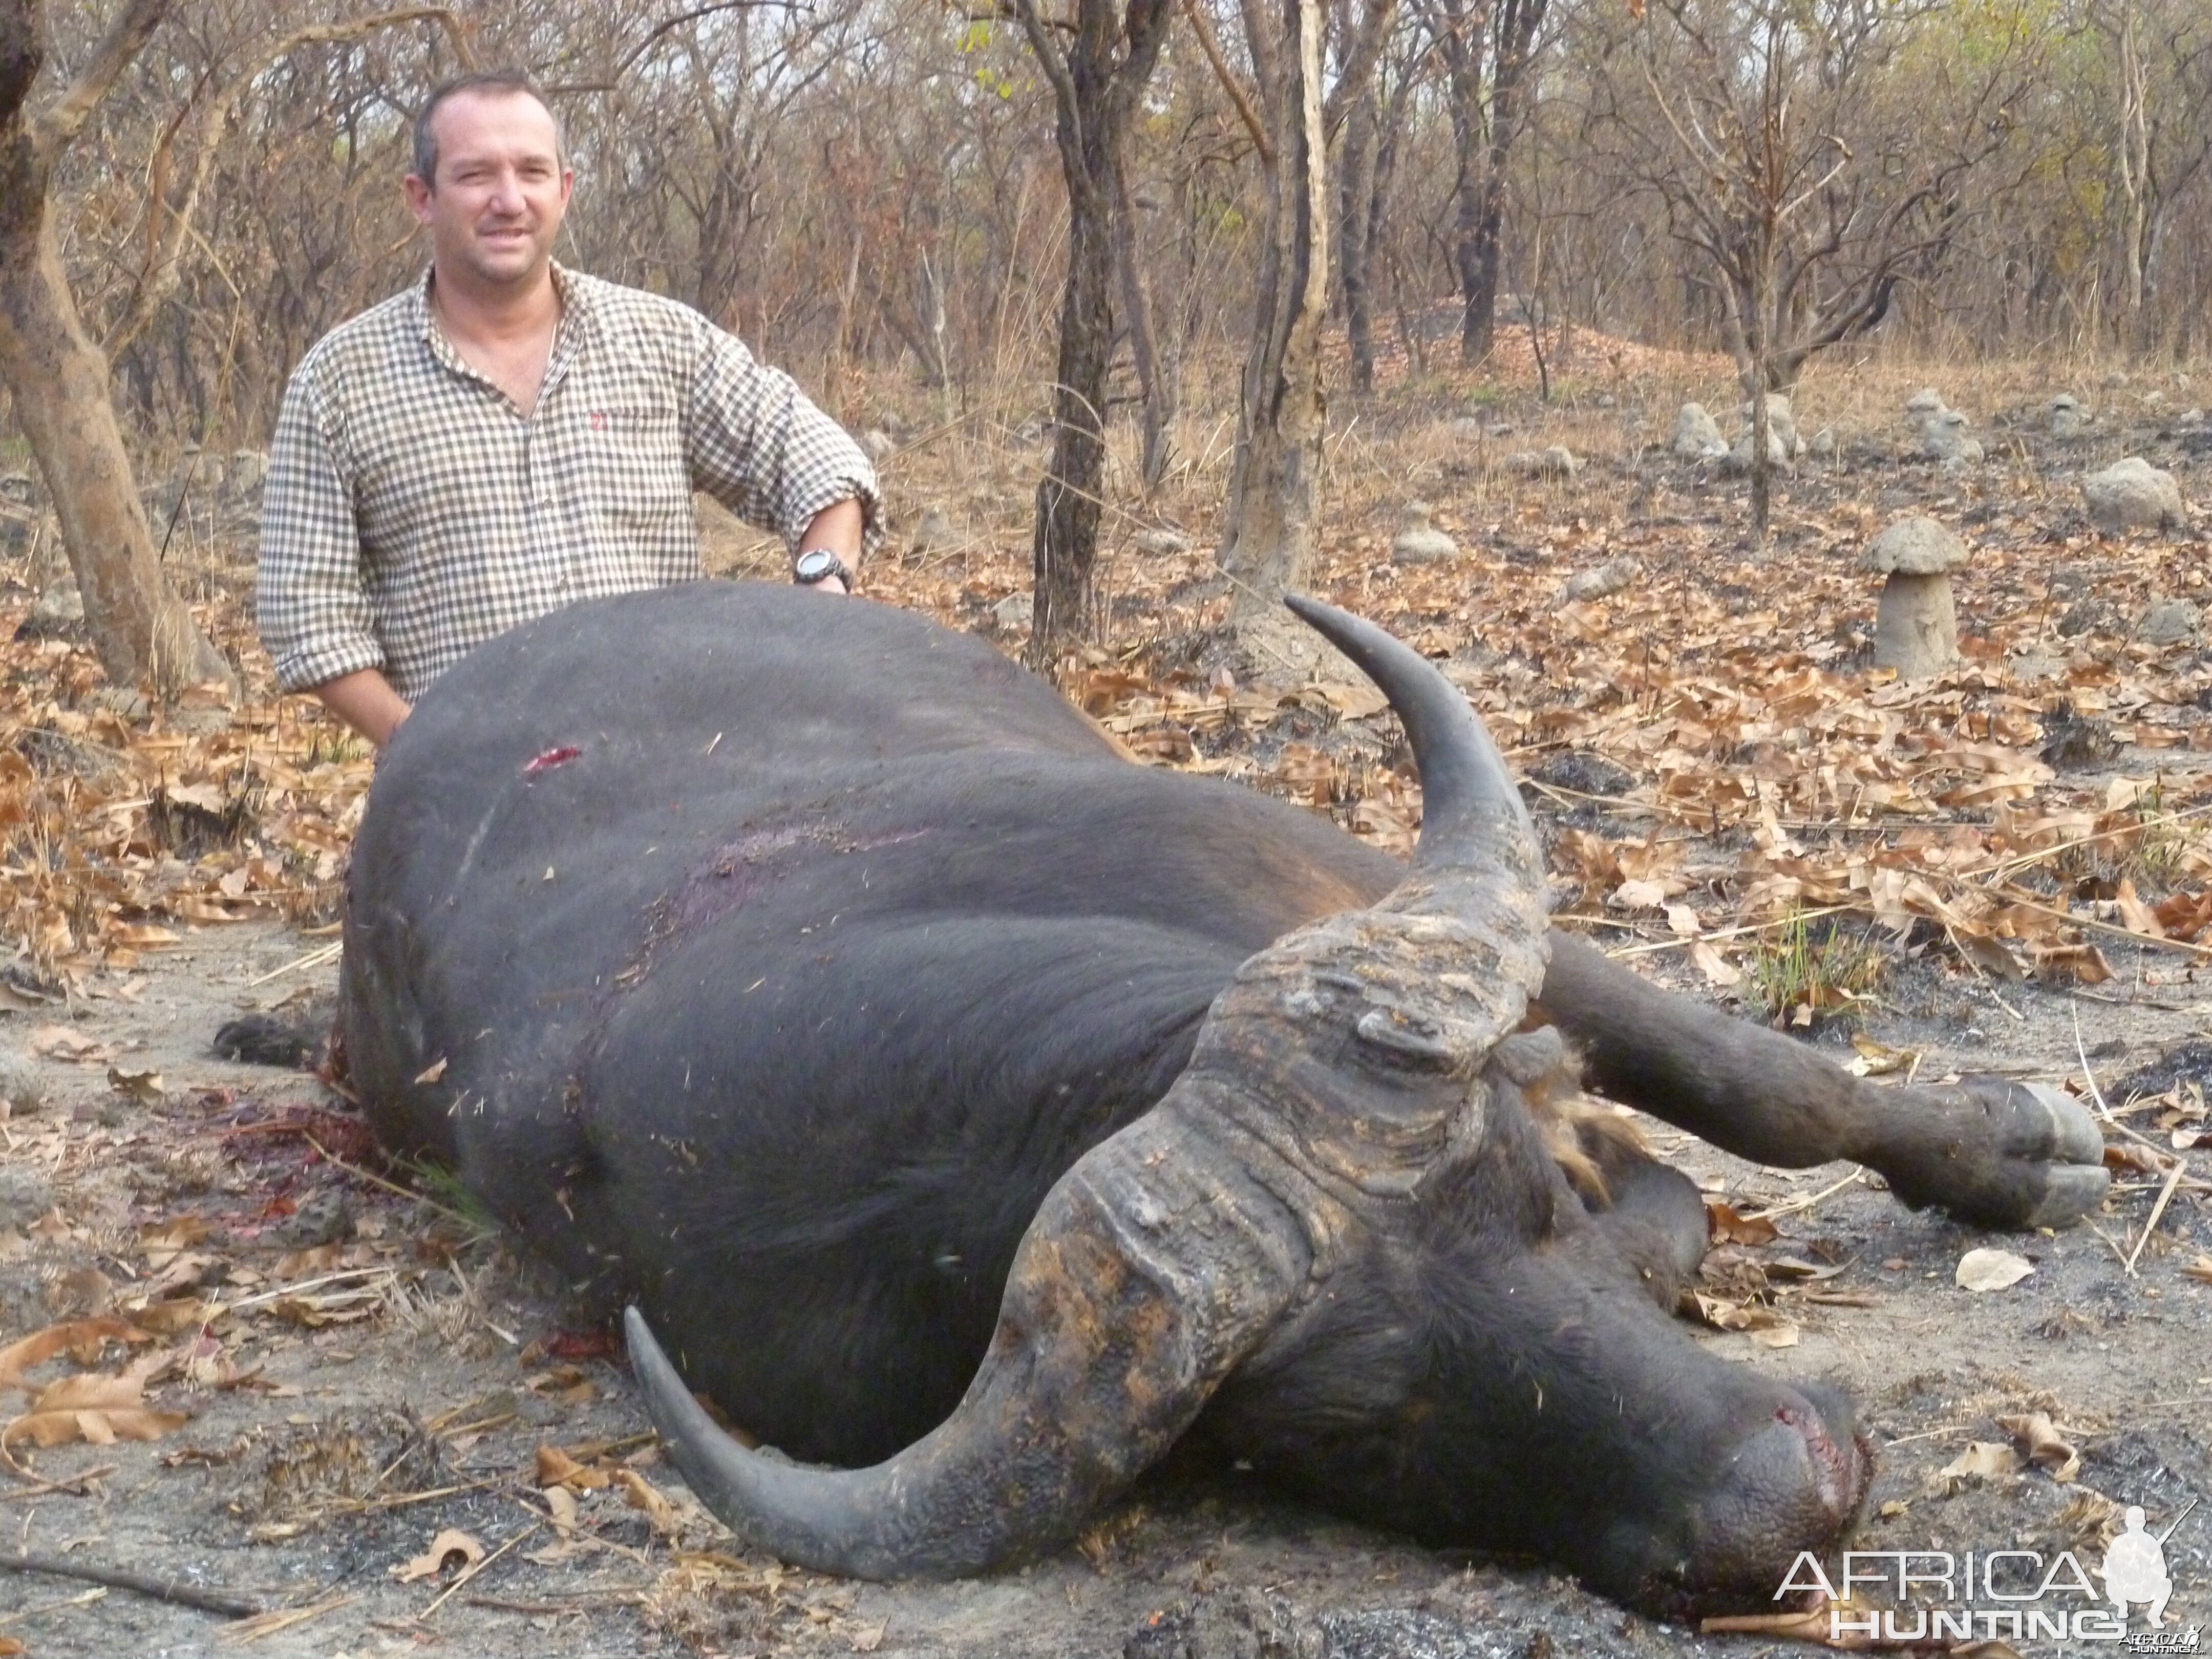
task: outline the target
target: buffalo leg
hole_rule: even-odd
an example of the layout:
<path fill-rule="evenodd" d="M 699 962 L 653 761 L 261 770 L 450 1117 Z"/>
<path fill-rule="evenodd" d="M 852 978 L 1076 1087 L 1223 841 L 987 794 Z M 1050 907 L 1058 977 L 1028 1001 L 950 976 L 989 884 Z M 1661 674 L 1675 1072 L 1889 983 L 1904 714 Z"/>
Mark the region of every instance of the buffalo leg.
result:
<path fill-rule="evenodd" d="M 1971 1075 L 1956 1085 L 1886 1088 L 1854 1077 L 1799 1042 L 1653 985 L 1577 937 L 1554 930 L 1540 1011 L 1581 1049 L 1588 1083 L 1599 1092 L 1649 1112 L 1739 1156 L 1778 1167 L 1802 1167 L 1846 1158 L 1881 1172 L 1900 1199 L 1914 1207 L 1938 1205 L 1962 1220 L 1998 1228 L 2060 1224 L 2079 1218 L 2103 1197 L 2102 1134 L 2080 1105 L 2053 1087 Z"/>

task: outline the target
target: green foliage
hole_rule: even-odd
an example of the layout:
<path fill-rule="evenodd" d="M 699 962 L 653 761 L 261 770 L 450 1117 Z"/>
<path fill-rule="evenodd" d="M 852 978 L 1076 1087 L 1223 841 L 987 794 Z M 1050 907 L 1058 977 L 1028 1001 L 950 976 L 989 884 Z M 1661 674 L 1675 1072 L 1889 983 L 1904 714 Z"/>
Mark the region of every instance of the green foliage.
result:
<path fill-rule="evenodd" d="M 470 1243 L 495 1236 L 500 1231 L 500 1220 L 453 1170 L 416 1158 L 395 1160 L 408 1185 L 430 1205 L 466 1229 Z"/>
<path fill-rule="evenodd" d="M 1778 1025 L 1808 1027 L 1856 1017 L 1858 1004 L 1874 996 L 1887 969 L 1887 955 L 1869 926 L 1826 917 L 1809 919 L 1797 911 L 1781 926 L 1761 933 L 1746 962 L 1746 997 Z"/>
<path fill-rule="evenodd" d="M 309 768 L 325 763 L 343 763 L 367 757 L 372 750 L 366 740 L 341 727 L 326 726 L 318 727 L 311 738 L 310 745 L 301 763 Z"/>

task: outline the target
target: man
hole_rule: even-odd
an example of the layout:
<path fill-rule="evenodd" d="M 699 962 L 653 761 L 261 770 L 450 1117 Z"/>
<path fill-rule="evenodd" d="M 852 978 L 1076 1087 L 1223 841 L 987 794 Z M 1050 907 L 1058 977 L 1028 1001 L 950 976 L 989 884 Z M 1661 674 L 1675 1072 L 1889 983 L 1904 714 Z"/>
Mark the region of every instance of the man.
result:
<path fill-rule="evenodd" d="M 794 577 L 825 592 L 847 592 L 864 549 L 878 537 L 879 498 L 867 457 L 783 374 L 757 363 L 740 343 L 678 303 L 556 267 L 550 252 L 573 188 L 553 115 L 525 77 L 502 73 L 465 76 L 434 90 L 416 124 L 407 201 L 431 239 L 432 261 L 422 283 L 340 325 L 307 353 L 289 383 L 275 436 L 264 501 L 257 611 L 281 690 L 308 691 L 381 750 L 436 674 L 491 635 L 574 600 L 691 580 L 702 575 L 690 490 L 704 488 L 747 520 L 781 530 L 794 556 Z"/>

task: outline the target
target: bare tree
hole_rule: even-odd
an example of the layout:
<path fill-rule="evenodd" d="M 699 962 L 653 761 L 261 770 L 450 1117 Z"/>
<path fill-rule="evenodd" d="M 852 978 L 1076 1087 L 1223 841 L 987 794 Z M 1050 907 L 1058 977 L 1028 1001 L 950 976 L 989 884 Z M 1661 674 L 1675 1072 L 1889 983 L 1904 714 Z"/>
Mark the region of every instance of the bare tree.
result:
<path fill-rule="evenodd" d="M 1377 255 L 1385 240 L 1402 139 L 1412 100 L 1425 83 L 1430 55 L 1413 31 L 1400 29 L 1364 94 L 1349 105 L 1340 145 L 1340 220 L 1337 240 L 1341 289 L 1353 389 L 1363 393 L 1373 390 L 1376 359 L 1374 314 Z"/>
<path fill-rule="evenodd" d="M 55 167 L 169 14 L 171 0 L 126 0 L 74 80 L 58 96 L 34 112 L 29 100 L 46 55 L 46 21 L 40 0 L 0 0 L 0 174 L 9 186 L 0 193 L 0 373 L 46 482 L 101 666 L 118 687 L 148 684 L 167 696 L 191 684 L 233 676 L 165 581 L 113 409 L 107 355 L 89 338 L 63 264 L 52 204 Z M 146 252 L 108 341 L 110 350 L 129 346 L 177 286 L 185 246 L 215 158 L 216 137 L 239 99 L 275 63 L 307 45 L 353 40 L 387 24 L 434 17 L 459 30 L 443 9 L 414 8 L 297 28 L 265 45 L 247 66 L 234 70 L 200 106 L 197 153 L 175 199 L 164 194 L 171 148 L 191 109 L 177 113 L 156 147 L 145 215 Z"/>
<path fill-rule="evenodd" d="M 1011 1 L 1054 94 L 1057 144 L 1068 197 L 1068 238 L 1054 400 L 1054 441 L 1050 467 L 1038 486 L 1032 547 L 1035 601 L 1028 659 L 1041 669 L 1093 629 L 1093 574 L 1104 483 L 1106 386 L 1113 337 L 1112 286 L 1115 259 L 1113 225 L 1128 128 L 1172 19 L 1170 0 L 1129 0 L 1125 11 L 1116 0 L 1079 0 L 1072 27 L 1042 16 L 1034 0 Z"/>
<path fill-rule="evenodd" d="M 1723 335 L 1753 412 L 1751 519 L 1753 546 L 1764 545 L 1770 514 L 1771 472 L 1766 393 L 1791 388 L 1810 356 L 1877 325 L 1902 281 L 1937 269 L 1972 204 L 1975 171 L 2003 146 L 2013 127 L 2007 102 L 2029 70 L 2028 36 L 2016 28 L 1999 35 L 1995 55 L 1969 66 L 1942 64 L 1918 94 L 1941 101 L 1945 118 L 1933 132 L 1901 94 L 1900 51 L 1936 4 L 1876 4 L 1874 0 L 1651 0 L 1633 56 L 1633 89 L 1612 109 L 1668 207 L 1674 233 L 1704 256 L 1718 283 Z"/>
<path fill-rule="evenodd" d="M 46 25 L 40 0 L 0 0 L 0 374 L 47 484 L 102 668 L 118 688 L 149 684 L 167 694 L 202 679 L 228 678 L 228 669 L 164 581 L 110 398 L 107 362 L 86 333 L 64 272 L 50 201 L 56 162 L 161 24 L 169 0 L 127 0 L 73 82 L 35 111 L 30 97 L 46 57 Z"/>
<path fill-rule="evenodd" d="M 1525 124 L 1537 48 L 1550 0 L 1432 0 L 1425 9 L 1425 20 L 1446 66 L 1454 144 L 1454 255 L 1463 303 L 1461 354 L 1462 363 L 1474 364 L 1487 359 L 1494 342 L 1509 166 L 1513 148 Z"/>
<path fill-rule="evenodd" d="M 1252 132 L 1267 185 L 1267 210 L 1259 258 L 1255 317 L 1244 372 L 1220 562 L 1237 583 L 1231 615 L 1242 630 L 1261 617 L 1275 623 L 1280 597 L 1303 581 L 1312 555 L 1323 428 L 1320 346 L 1328 304 L 1328 136 L 1367 88 L 1395 14 L 1395 0 L 1366 0 L 1355 30 L 1341 46 L 1339 78 L 1325 100 L 1322 90 L 1324 13 L 1321 0 L 1243 0 L 1244 44 L 1259 95 L 1246 93 L 1228 65 L 1200 3 L 1189 9 L 1210 61 Z"/>
<path fill-rule="evenodd" d="M 2112 56 L 2117 94 L 2113 159 L 2120 222 L 2118 228 L 2121 268 L 2119 337 L 2123 349 L 2136 354 L 2148 346 L 2147 303 L 2173 201 L 2212 153 L 2212 125 L 2204 120 L 2200 100 L 2212 66 L 2212 22 L 2200 5 L 2160 6 L 2156 0 L 2101 0 L 2091 14 L 2096 27 L 2106 37 Z"/>

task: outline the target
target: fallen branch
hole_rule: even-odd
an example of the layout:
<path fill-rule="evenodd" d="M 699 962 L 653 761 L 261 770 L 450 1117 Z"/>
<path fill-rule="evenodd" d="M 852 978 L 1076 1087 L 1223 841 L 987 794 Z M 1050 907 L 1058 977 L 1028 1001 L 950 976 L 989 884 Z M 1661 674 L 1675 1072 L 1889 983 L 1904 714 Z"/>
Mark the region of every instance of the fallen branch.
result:
<path fill-rule="evenodd" d="M 489 1596 L 468 1596 L 462 1598 L 464 1604 L 498 1611 L 542 1616 L 576 1614 L 638 1604 L 648 1586 L 611 1590 L 588 1598 L 556 1601 L 529 1601 Z"/>
<path fill-rule="evenodd" d="M 240 1644 L 255 1642 L 327 1614 L 361 1599 L 357 1595 L 345 1595 L 295 1608 L 272 1609 L 225 1629 L 218 1638 L 227 1643 Z"/>
<path fill-rule="evenodd" d="M 115 1472 L 116 1465 L 102 1465 L 70 1476 L 46 1479 L 26 1476 L 33 1484 L 0 1493 L 0 1504 L 58 1493 L 78 1497 L 91 1497 L 90 1482 Z"/>
<path fill-rule="evenodd" d="M 247 988 L 253 988 L 290 973 L 319 966 L 337 958 L 342 952 L 343 940 L 335 940 L 327 945 L 298 957 L 247 982 Z"/>
<path fill-rule="evenodd" d="M 252 1618 L 263 1611 L 258 1603 L 240 1595 L 201 1589 L 177 1581 L 39 1554 L 0 1552 L 0 1569 L 59 1577 L 133 1592 L 155 1599 L 234 1618 Z"/>
<path fill-rule="evenodd" d="M 2177 1155 L 2158 1196 L 2125 1264 L 2130 1274 L 2134 1272 L 2136 1263 L 2157 1225 L 2185 1170 L 2186 1159 Z"/>
<path fill-rule="evenodd" d="M 533 1520 L 530 1524 L 521 1528 L 481 1559 L 463 1571 L 448 1587 L 418 1615 L 418 1622 L 426 1622 L 462 1588 L 540 1527 L 544 1522 Z"/>

